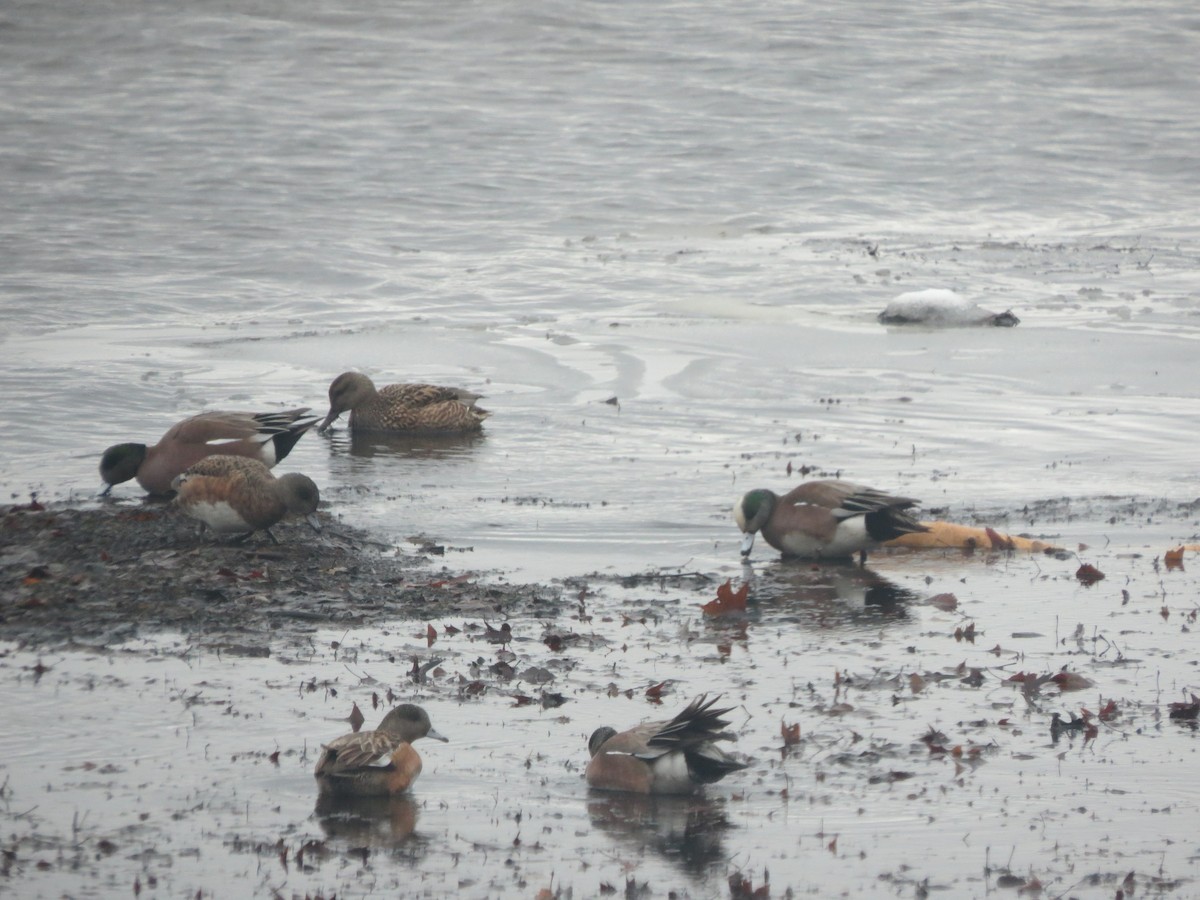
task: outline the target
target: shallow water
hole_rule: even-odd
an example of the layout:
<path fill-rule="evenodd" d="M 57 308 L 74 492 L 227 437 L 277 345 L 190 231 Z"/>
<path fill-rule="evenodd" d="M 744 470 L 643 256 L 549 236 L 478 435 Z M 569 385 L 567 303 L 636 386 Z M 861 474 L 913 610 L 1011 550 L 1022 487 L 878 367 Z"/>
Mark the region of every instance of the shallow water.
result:
<path fill-rule="evenodd" d="M 157 879 L 158 893 L 233 892 L 527 896 L 546 886 L 590 896 L 629 877 L 691 896 L 725 896 L 729 871 L 812 895 L 911 895 L 922 878 L 968 897 L 996 887 L 996 865 L 1082 895 L 1111 896 L 1123 877 L 1190 878 L 1195 799 L 1180 776 L 1195 736 L 1162 717 L 1195 683 L 1190 654 L 1191 573 L 1156 571 L 1152 560 L 1195 534 L 1199 253 L 1194 8 L 1184 3 L 1047 8 L 985 2 L 900 8 L 865 0 L 822 10 L 776 4 L 390 4 L 239 3 L 218 8 L 111 1 L 9 4 L 0 14 L 5 146 L 0 152 L 0 492 L 94 502 L 99 452 L 118 440 L 150 440 L 200 408 L 322 407 L 331 377 L 357 367 L 381 382 L 430 379 L 480 390 L 494 414 L 480 437 L 447 441 L 352 441 L 344 429 L 303 439 L 286 463 L 319 483 L 329 511 L 408 551 L 413 539 L 444 545 L 449 568 L 518 582 L 589 578 L 587 646 L 551 669 L 569 702 L 557 710 L 513 708 L 500 685 L 460 702 L 456 680 L 493 646 L 442 638 L 447 674 L 416 692 L 402 678 L 424 621 L 275 648 L 269 659 L 215 657 L 170 638 L 101 657 L 64 652 L 36 682 L 29 653 L 5 652 L 4 832 L 21 836 L 18 890 L 31 896 L 106 895 Z M 882 556 L 872 567 L 907 594 L 845 578 L 813 587 L 806 569 L 780 565 L 759 545 L 752 615 L 743 627 L 706 622 L 697 610 L 718 581 L 743 576 L 728 508 L 745 489 L 794 483 L 802 466 L 918 496 L 939 516 L 1050 536 L 1109 573 L 1088 590 L 1071 580 L 1079 560 Z M 705 688 L 731 696 L 752 768 L 695 809 L 628 809 L 586 796 L 581 780 L 583 739 L 598 723 L 665 714 Z M 350 698 L 369 705 L 367 674 L 427 704 L 454 744 L 431 746 L 412 808 L 350 823 L 314 815 L 310 747 L 340 731 Z M 942 287 L 1022 320 L 1015 330 L 882 328 L 874 317 L 899 292 Z M 1027 702 L 998 679 L 1015 668 L 1043 673 L 1076 665 L 1098 684 L 1083 696 Z M 1049 743 L 1047 717 L 1100 697 L 1117 699 L 1123 716 L 1092 741 Z M 982 747 L 982 766 L 965 768 L 916 741 L 929 726 Z M 959 665 L 988 665 L 986 687 L 935 681 L 913 696 L 907 676 Z M 538 622 L 513 621 L 523 661 L 550 667 Z M 623 588 L 607 577 L 660 571 L 701 573 L 703 590 L 676 579 Z M 779 722 L 797 720 L 806 741 L 781 758 Z M 640 699 L 646 686 L 677 681 L 661 711 Z M 986 633 L 974 646 L 952 640 L 965 614 Z M 954 615 L 921 603 L 948 589 L 963 603 Z M 328 856 L 294 854 L 309 839 L 328 839 Z M 111 502 L 140 502 L 128 485 Z"/>
<path fill-rule="evenodd" d="M 1141 555 L 1104 551 L 1090 556 L 1108 577 L 1087 589 L 1057 563 L 1031 558 L 885 555 L 870 570 L 761 562 L 748 615 L 711 619 L 698 609 L 716 588 L 668 578 L 625 587 L 605 578 L 591 581 L 576 613 L 549 624 L 515 619 L 507 648 L 486 641 L 482 621 L 414 621 L 358 632 L 314 631 L 307 646 L 276 644 L 269 658 L 200 651 L 168 635 L 103 654 L 67 653 L 35 657 L 8 647 L 0 660 L 10 720 L 0 747 L 7 762 L 5 806 L 19 862 L 9 877 L 22 896 L 106 896 L 137 881 L 164 894 L 234 893 L 526 896 L 546 887 L 588 897 L 631 880 L 688 897 L 726 896 L 725 878 L 736 871 L 781 893 L 910 896 L 919 882 L 963 896 L 984 896 L 1003 874 L 1038 879 L 1055 895 L 1108 897 L 1130 871 L 1141 885 L 1186 895 L 1192 878 L 1190 821 L 1199 796 L 1180 775 L 1195 749 L 1195 729 L 1167 718 L 1167 705 L 1194 690 L 1194 576 Z M 589 793 L 582 781 L 586 736 L 596 724 L 666 717 L 698 690 L 720 686 L 752 768 L 708 789 L 706 798 L 655 802 Z M 319 805 L 310 773 L 320 741 L 341 733 L 355 701 L 374 724 L 373 699 L 390 691 L 423 704 L 451 743 L 422 742 L 425 771 L 409 799 L 372 805 Z M 1094 736 L 1051 736 L 1050 714 L 1100 710 L 1111 698 L 1115 711 Z M 1005 679 L 1020 672 L 1051 674 L 1063 667 L 1095 685 L 1070 693 L 1049 686 L 1027 695 Z M 415 688 L 406 677 L 412 658 L 444 660 L 427 685 Z M 799 724 L 801 741 L 786 752 L 780 729 Z M 666 681 L 663 706 L 647 703 L 646 687 Z M 956 611 L 926 602 L 945 591 L 958 597 Z M 562 694 L 565 704 L 543 710 L 541 693 Z M 566 640 L 566 650 L 544 643 L 546 627 Z M 493 668 L 502 659 L 517 672 L 508 680 Z M 974 623 L 974 640 L 956 639 L 955 631 Z M 439 633 L 429 649 L 426 624 Z"/>

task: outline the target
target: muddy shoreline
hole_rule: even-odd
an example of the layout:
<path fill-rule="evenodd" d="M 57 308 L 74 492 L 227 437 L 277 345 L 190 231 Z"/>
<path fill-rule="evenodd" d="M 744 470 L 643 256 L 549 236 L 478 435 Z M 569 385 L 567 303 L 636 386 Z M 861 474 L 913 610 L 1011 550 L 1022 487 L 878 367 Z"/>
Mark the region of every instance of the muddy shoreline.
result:
<path fill-rule="evenodd" d="M 416 538 L 410 548 L 389 546 L 323 513 L 320 534 L 301 522 L 276 525 L 277 545 L 265 535 L 253 535 L 244 544 L 198 533 L 194 523 L 167 504 L 113 505 L 84 509 L 33 502 L 0 510 L 0 578 L 7 587 L 0 609 L 0 640 L 14 641 L 25 648 L 73 645 L 97 650 L 155 631 L 178 631 L 200 646 L 250 654 L 267 653 L 270 642 L 300 642 L 319 627 L 358 627 L 386 620 L 458 614 L 497 618 L 520 612 L 549 618 L 557 614 L 559 589 L 479 582 L 472 572 L 450 571 L 437 544 Z"/>

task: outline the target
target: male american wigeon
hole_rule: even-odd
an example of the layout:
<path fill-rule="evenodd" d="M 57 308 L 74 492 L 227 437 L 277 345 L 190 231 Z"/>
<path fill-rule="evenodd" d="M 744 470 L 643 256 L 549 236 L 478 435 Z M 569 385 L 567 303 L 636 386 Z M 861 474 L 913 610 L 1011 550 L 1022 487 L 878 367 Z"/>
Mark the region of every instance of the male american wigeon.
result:
<path fill-rule="evenodd" d="M 402 704 L 388 712 L 374 731 L 365 731 L 343 735 L 324 745 L 314 773 L 321 789 L 351 796 L 381 796 L 403 792 L 416 780 L 422 769 L 422 760 L 411 745 L 416 740 L 426 737 L 445 742 L 449 740 L 434 729 L 425 710 L 415 704 Z M 372 764 L 385 756 L 389 757 L 388 764 L 377 766 Z"/>
<path fill-rule="evenodd" d="M 478 431 L 490 412 L 476 406 L 475 402 L 481 395 L 456 388 L 421 383 L 393 384 L 377 389 L 369 377 L 360 373 L 346 372 L 334 379 L 329 388 L 330 410 L 318 430 L 323 433 L 345 411 L 350 410 L 349 430 L 402 433 L 454 433 Z"/>
<path fill-rule="evenodd" d="M 730 773 L 746 768 L 746 764 L 725 753 L 715 742 L 736 739 L 726 729 L 729 723 L 721 717 L 732 708 L 712 709 L 719 698 L 700 695 L 685 709 L 669 721 L 647 722 L 620 733 L 608 726 L 597 729 L 590 737 L 588 745 L 591 756 L 585 775 L 589 786 L 600 790 L 621 791 L 644 794 L 683 794 L 695 791 L 705 784 L 715 783 Z"/>
<path fill-rule="evenodd" d="M 862 554 L 884 542 L 908 533 L 925 532 L 929 529 L 903 511 L 918 504 L 917 500 L 892 495 L 870 487 L 839 480 L 816 480 L 802 483 L 781 497 L 767 488 L 749 491 L 735 505 L 732 516 L 744 534 L 741 549 L 742 556 L 748 556 L 759 530 L 770 545 L 787 555 L 811 558 L 842 558 Z"/>
<path fill-rule="evenodd" d="M 164 494 L 170 492 L 172 481 L 186 469 L 207 456 L 218 454 L 248 457 L 272 467 L 288 455 L 302 435 L 319 420 L 314 416 L 305 416 L 309 407 L 278 412 L 256 413 L 224 411 L 205 412 L 179 422 L 166 432 L 156 445 L 150 447 L 140 443 L 123 443 L 107 448 L 99 465 L 101 476 L 107 484 L 104 494 L 114 486 L 136 477 L 140 485 L 150 494 Z"/>
<path fill-rule="evenodd" d="M 186 514 L 201 521 L 219 534 L 246 533 L 264 529 L 274 542 L 270 527 L 289 515 L 303 515 L 314 529 L 320 530 L 315 514 L 320 500 L 319 489 L 311 479 L 299 473 L 289 473 L 276 478 L 262 462 L 244 457 L 217 455 L 204 458 L 179 475 L 171 484 L 177 493 L 174 503 Z"/>

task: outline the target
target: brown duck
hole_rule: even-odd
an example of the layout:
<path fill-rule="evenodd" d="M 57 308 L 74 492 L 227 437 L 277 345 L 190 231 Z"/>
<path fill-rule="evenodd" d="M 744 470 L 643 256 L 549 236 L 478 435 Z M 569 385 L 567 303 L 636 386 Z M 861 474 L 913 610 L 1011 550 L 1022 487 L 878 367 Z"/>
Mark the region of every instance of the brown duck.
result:
<path fill-rule="evenodd" d="M 186 514 L 201 521 L 218 533 L 248 533 L 258 530 L 266 530 L 271 539 L 276 540 L 268 529 L 288 515 L 303 515 L 314 529 L 320 530 L 315 514 L 320 500 L 319 490 L 311 479 L 299 473 L 289 473 L 277 479 L 263 463 L 243 457 L 218 455 L 204 458 L 178 476 L 172 484 L 177 493 L 174 504 Z"/>
<path fill-rule="evenodd" d="M 352 796 L 381 796 L 403 792 L 416 780 L 422 769 L 422 760 L 411 744 L 424 736 L 447 743 L 447 738 L 433 729 L 428 714 L 420 707 L 413 704 L 401 704 L 386 714 L 377 729 L 343 735 L 324 745 L 314 773 L 321 790 Z M 372 765 L 378 760 L 386 756 L 390 759 L 386 765 Z"/>
<path fill-rule="evenodd" d="M 349 430 L 400 433 L 459 433 L 479 430 L 490 412 L 476 406 L 475 402 L 481 395 L 456 388 L 421 383 L 393 384 L 377 389 L 369 377 L 360 373 L 346 372 L 334 379 L 329 388 L 330 410 L 318 430 L 325 432 L 343 411 L 350 411 Z"/>

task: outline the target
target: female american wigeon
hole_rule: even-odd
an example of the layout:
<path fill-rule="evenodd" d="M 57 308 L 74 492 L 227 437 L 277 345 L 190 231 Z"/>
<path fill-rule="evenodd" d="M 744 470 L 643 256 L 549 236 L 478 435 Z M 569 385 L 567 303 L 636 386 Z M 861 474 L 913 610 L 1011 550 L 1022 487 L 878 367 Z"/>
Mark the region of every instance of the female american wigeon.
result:
<path fill-rule="evenodd" d="M 478 431 L 490 412 L 476 406 L 475 402 L 481 395 L 456 388 L 418 383 L 388 385 L 378 390 L 369 377 L 360 373 L 346 372 L 334 379 L 329 388 L 330 410 L 318 430 L 324 433 L 343 411 L 350 411 L 349 430 L 403 433 L 454 433 Z"/>
<path fill-rule="evenodd" d="M 748 556 L 759 530 L 771 546 L 788 555 L 812 558 L 839 558 L 862 554 L 884 542 L 908 533 L 923 532 L 929 529 L 903 511 L 918 504 L 917 500 L 892 495 L 870 487 L 839 480 L 816 480 L 800 484 L 782 497 L 767 489 L 753 490 L 744 495 L 734 507 L 733 516 L 739 528 L 745 533 L 741 547 L 742 556 Z"/>
<path fill-rule="evenodd" d="M 730 773 L 748 767 L 723 751 L 715 741 L 736 739 L 726 729 L 729 723 L 721 717 L 732 708 L 712 709 L 719 697 L 709 698 L 701 694 L 685 709 L 669 721 L 647 722 L 620 733 L 608 726 L 597 729 L 590 737 L 588 745 L 591 756 L 585 775 L 588 785 L 599 790 L 622 791 L 644 794 L 690 794 L 705 784 L 715 783 Z"/>
<path fill-rule="evenodd" d="M 218 533 L 247 533 L 264 529 L 274 542 L 270 527 L 289 515 L 303 515 L 314 529 L 320 530 L 315 514 L 320 500 L 319 490 L 311 479 L 299 473 L 289 473 L 277 479 L 263 463 L 246 457 L 215 455 L 201 460 L 178 476 L 171 484 L 177 493 L 174 503 L 186 514 L 201 521 Z"/>
<path fill-rule="evenodd" d="M 100 463 L 100 473 L 106 483 L 105 494 L 114 486 L 134 478 L 150 494 L 170 493 L 172 481 L 185 470 L 207 456 L 218 454 L 248 457 L 271 467 L 287 456 L 301 436 L 317 422 L 317 416 L 305 416 L 309 407 L 279 412 L 257 413 L 222 411 L 205 412 L 179 422 L 166 432 L 156 445 L 150 447 L 140 443 L 123 443 L 107 448 Z"/>
<path fill-rule="evenodd" d="M 344 735 L 324 745 L 314 773 L 322 791 L 330 791 L 350 796 L 381 796 L 403 792 L 415 781 L 422 769 L 422 760 L 411 744 L 418 739 L 426 737 L 445 742 L 449 739 L 433 729 L 428 715 L 421 707 L 411 704 L 403 704 L 386 713 L 377 729 Z M 377 766 L 372 764 L 385 756 L 390 757 L 387 765 Z"/>

